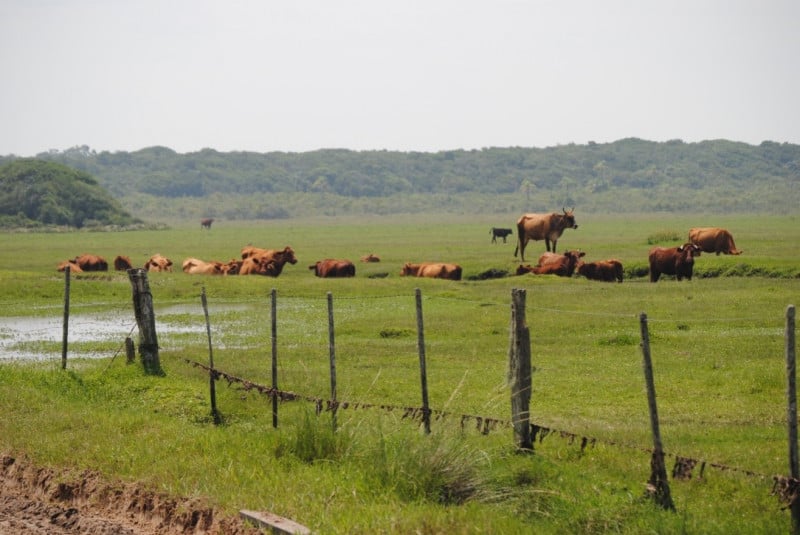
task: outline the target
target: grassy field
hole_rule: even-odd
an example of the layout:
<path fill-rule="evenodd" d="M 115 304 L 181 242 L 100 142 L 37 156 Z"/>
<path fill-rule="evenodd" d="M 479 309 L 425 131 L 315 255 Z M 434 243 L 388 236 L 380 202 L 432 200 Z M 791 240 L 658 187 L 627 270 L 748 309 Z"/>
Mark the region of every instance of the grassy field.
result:
<path fill-rule="evenodd" d="M 179 496 L 205 496 L 226 510 L 265 509 L 294 519 L 320 533 L 644 533 L 773 533 L 790 529 L 789 513 L 772 493 L 772 474 L 787 474 L 784 332 L 786 307 L 800 298 L 800 227 L 797 216 L 634 215 L 622 217 L 577 214 L 579 229 L 565 231 L 558 250 L 580 248 L 589 261 L 615 257 L 624 263 L 628 277 L 622 285 L 533 275 L 457 282 L 399 277 L 400 266 L 406 261 L 448 261 L 463 265 L 465 280 L 491 269 L 515 272 L 514 243 L 491 245 L 490 227 L 515 225 L 502 217 L 480 216 L 467 220 L 444 216 L 216 224 L 211 231 L 177 223 L 170 230 L 117 233 L 2 234 L 0 336 L 9 339 L 19 318 L 60 317 L 65 283 L 55 264 L 86 251 L 112 258 L 125 253 L 139 266 L 154 252 L 180 263 L 186 257 L 227 261 L 246 244 L 275 248 L 292 245 L 300 261 L 277 278 L 189 276 L 179 272 L 149 275 L 159 327 L 163 377 L 146 376 L 118 353 L 133 324 L 130 285 L 124 273 L 74 275 L 71 282 L 71 323 L 90 317 L 124 318 L 106 340 L 72 341 L 67 372 L 60 370 L 60 342 L 24 342 L 22 349 L 42 355 L 40 362 L 0 361 L 0 450 L 24 452 L 41 463 L 99 469 L 109 477 L 138 481 Z M 393 410 L 340 410 L 335 434 L 328 414 L 316 417 L 311 402 L 283 402 L 278 430 L 272 428 L 271 406 L 267 397 L 221 381 L 217 390 L 224 425 L 214 426 L 210 417 L 207 375 L 185 361 L 208 362 L 208 342 L 199 294 L 206 289 L 215 365 L 222 371 L 265 385 L 270 385 L 270 292 L 276 289 L 279 387 L 310 397 L 330 397 L 327 292 L 332 293 L 339 400 L 397 407 Z M 532 422 L 558 431 L 537 442 L 532 456 L 515 453 L 511 430 L 501 424 L 484 436 L 472 416 L 507 421 L 510 417 L 507 371 L 511 290 L 525 287 L 534 371 Z M 662 435 L 669 471 L 677 455 L 705 462 L 688 481 L 670 480 L 676 512 L 660 511 L 644 496 L 652 445 L 639 342 L 641 312 L 648 318 Z M 743 256 L 701 255 L 692 281 L 646 281 L 647 251 L 652 246 L 682 243 L 690 226 L 728 227 Z M 402 407 L 421 405 L 414 292 L 421 289 L 431 408 L 450 415 L 433 421 L 431 436 L 421 434 L 419 423 L 403 417 Z M 328 256 L 357 261 L 355 279 L 316 279 L 307 266 Z M 525 263 L 534 264 L 545 244 L 530 242 Z M 380 255 L 381 263 L 363 265 L 356 260 L 367 253 Z M 583 437 L 595 444 L 582 451 Z"/>

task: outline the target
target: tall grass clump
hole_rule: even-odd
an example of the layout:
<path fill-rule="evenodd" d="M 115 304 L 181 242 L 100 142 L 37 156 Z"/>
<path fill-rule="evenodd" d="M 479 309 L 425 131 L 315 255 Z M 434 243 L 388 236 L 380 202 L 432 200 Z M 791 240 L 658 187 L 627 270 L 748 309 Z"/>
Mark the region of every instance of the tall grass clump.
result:
<path fill-rule="evenodd" d="M 287 455 L 291 455 L 306 463 L 313 463 L 317 461 L 338 461 L 345 457 L 350 448 L 352 437 L 346 428 L 335 429 L 330 419 L 322 417 L 312 416 L 309 411 L 305 410 L 302 417 L 302 421 L 289 432 L 282 436 L 276 448 L 275 454 L 278 459 Z"/>
<path fill-rule="evenodd" d="M 489 463 L 487 455 L 453 436 L 412 434 L 405 433 L 389 436 L 380 431 L 379 441 L 367 453 L 366 463 L 373 467 L 371 476 L 375 484 L 392 491 L 397 497 L 406 502 L 430 502 L 442 505 L 459 505 L 471 500 L 486 500 L 492 495 L 490 481 L 486 470 Z"/>

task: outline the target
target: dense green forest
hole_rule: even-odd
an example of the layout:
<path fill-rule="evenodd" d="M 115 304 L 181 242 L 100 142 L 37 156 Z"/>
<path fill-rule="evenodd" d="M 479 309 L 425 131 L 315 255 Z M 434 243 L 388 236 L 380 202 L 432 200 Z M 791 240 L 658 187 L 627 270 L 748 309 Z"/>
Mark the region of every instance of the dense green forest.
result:
<path fill-rule="evenodd" d="M 60 163 L 94 176 L 99 184 L 136 215 L 149 219 L 161 217 L 190 218 L 209 216 L 230 219 L 272 219 L 317 214 L 375 214 L 443 212 L 517 213 L 521 211 L 558 210 L 563 206 L 575 206 L 586 212 L 697 212 L 748 212 L 795 211 L 800 204 L 800 145 L 765 141 L 757 146 L 723 140 L 686 143 L 679 140 L 655 142 L 632 138 L 605 144 L 567 145 L 544 148 L 491 148 L 430 153 L 331 149 L 300 153 L 219 152 L 211 149 L 181 155 L 166 147 L 152 147 L 133 152 L 96 152 L 85 146 L 39 154 L 37 159 Z M 0 157 L 0 164 L 16 158 L 12 156 Z"/>
<path fill-rule="evenodd" d="M 18 227 L 61 226 L 77 228 L 130 228 L 142 222 L 125 211 L 117 200 L 113 199 L 88 173 L 76 170 L 61 164 L 33 159 L 20 159 L 0 166 L 0 227 Z"/>

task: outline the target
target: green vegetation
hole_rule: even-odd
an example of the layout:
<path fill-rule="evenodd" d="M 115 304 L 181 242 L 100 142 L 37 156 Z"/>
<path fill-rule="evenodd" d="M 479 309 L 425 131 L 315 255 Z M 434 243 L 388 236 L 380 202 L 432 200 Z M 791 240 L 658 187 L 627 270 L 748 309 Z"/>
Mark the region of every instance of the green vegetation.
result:
<path fill-rule="evenodd" d="M 632 138 L 604 144 L 571 145 L 543 148 L 492 148 L 431 153 L 376 151 L 322 150 L 303 153 L 221 153 L 211 149 L 181 155 L 166 147 L 151 147 L 135 152 L 96 153 L 86 146 L 40 154 L 36 158 L 60 163 L 88 173 L 135 215 L 153 221 L 196 221 L 203 216 L 226 220 L 283 219 L 301 216 L 373 215 L 442 213 L 461 214 L 494 213 L 516 214 L 527 211 L 551 211 L 575 205 L 578 213 L 712 212 L 791 213 L 800 203 L 800 146 L 766 141 L 757 146 L 723 140 L 686 143 L 679 140 L 659 143 Z M 0 163 L 14 158 L 0 156 Z"/>
<path fill-rule="evenodd" d="M 567 231 L 558 246 L 586 250 L 588 260 L 616 257 L 626 266 L 626 282 L 613 284 L 536 275 L 456 282 L 399 277 L 404 261 L 439 260 L 461 263 L 467 277 L 492 269 L 514 271 L 513 243 L 490 245 L 489 227 L 508 225 L 503 215 L 287 220 L 219 225 L 207 231 L 192 223 L 167 230 L 118 233 L 5 234 L 0 269 L 0 341 L 11 343 L 13 318 L 59 317 L 63 306 L 63 275 L 55 271 L 56 262 L 85 251 L 110 257 L 126 253 L 140 266 L 151 253 L 160 252 L 179 264 L 184 257 L 227 260 L 248 243 L 268 247 L 292 246 L 300 259 L 277 277 L 206 277 L 172 273 L 150 274 L 165 377 L 146 376 L 138 365 L 126 365 L 119 347 L 133 324 L 130 285 L 124 273 L 73 275 L 71 321 L 77 325 L 96 314 L 119 328 L 105 340 L 72 344 L 67 371 L 61 371 L 59 344 L 43 345 L 41 363 L 0 363 L 0 451 L 24 452 L 41 464 L 97 469 L 110 478 L 135 480 L 178 496 L 205 496 L 232 514 L 242 508 L 273 511 L 324 533 L 644 533 L 775 533 L 790 529 L 789 513 L 772 493 L 772 475 L 788 473 L 785 413 L 784 313 L 800 294 L 799 215 L 628 215 L 625 219 L 577 213 L 580 228 Z M 270 398 L 236 383 L 216 383 L 223 425 L 213 426 L 208 399 L 208 375 L 185 361 L 208 362 L 208 345 L 199 294 L 206 288 L 215 364 L 220 370 L 262 385 L 270 385 L 270 291 L 277 289 L 279 388 L 312 397 L 329 398 L 327 292 L 333 295 L 339 400 L 397 407 L 420 406 L 414 289 L 421 288 L 431 407 L 450 415 L 433 420 L 430 437 L 401 409 L 353 408 L 339 410 L 335 433 L 328 411 L 316 416 L 313 402 L 293 401 L 280 404 L 278 429 L 273 429 Z M 511 288 L 526 288 L 534 370 L 532 421 L 554 430 L 528 455 L 515 452 L 511 431 L 502 424 L 510 415 L 506 377 Z M 650 429 L 642 373 L 638 314 L 648 314 L 662 434 L 670 470 L 677 455 L 707 462 L 702 475 L 697 467 L 688 481 L 670 480 L 676 513 L 661 511 L 644 495 L 649 472 Z M 651 239 L 682 241 L 689 227 L 714 224 L 730 229 L 743 256 L 701 255 L 693 281 L 646 283 L 646 259 Z M 306 267 L 324 257 L 357 258 L 369 252 L 381 256 L 380 264 L 358 264 L 355 279 L 317 280 Z M 501 424 L 484 436 L 480 423 L 463 415 L 497 419 Z M 581 438 L 596 439 L 593 445 L 581 450 Z M 544 244 L 530 243 L 532 260 Z"/>
<path fill-rule="evenodd" d="M 101 229 L 111 226 L 117 229 L 143 223 L 125 212 L 117 202 L 88 174 L 60 164 L 30 159 L 14 160 L 0 167 L 0 227 L 24 228 L 29 227 L 63 227 Z"/>

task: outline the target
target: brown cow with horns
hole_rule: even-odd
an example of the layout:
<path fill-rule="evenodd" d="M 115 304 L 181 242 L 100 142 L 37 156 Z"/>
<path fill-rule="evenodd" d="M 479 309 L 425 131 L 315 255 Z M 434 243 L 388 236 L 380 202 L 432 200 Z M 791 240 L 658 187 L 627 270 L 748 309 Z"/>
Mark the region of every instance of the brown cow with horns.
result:
<path fill-rule="evenodd" d="M 524 261 L 524 250 L 529 240 L 545 240 L 547 252 L 551 252 L 551 241 L 552 243 L 552 252 L 556 252 L 556 245 L 564 230 L 570 228 L 575 229 L 579 228 L 574 219 L 574 207 L 568 211 L 562 207 L 563 214 L 554 213 L 550 214 L 539 214 L 531 213 L 523 214 L 517 222 L 518 238 L 518 243 L 514 253 L 515 258 L 519 252 L 522 261 Z"/>

